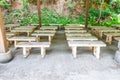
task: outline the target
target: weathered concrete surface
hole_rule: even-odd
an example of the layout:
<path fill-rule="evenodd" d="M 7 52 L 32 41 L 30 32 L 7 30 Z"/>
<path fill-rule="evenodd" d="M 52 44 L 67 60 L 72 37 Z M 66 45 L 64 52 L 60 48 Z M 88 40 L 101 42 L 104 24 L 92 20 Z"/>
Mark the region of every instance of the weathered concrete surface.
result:
<path fill-rule="evenodd" d="M 40 52 L 39 48 L 33 48 L 30 55 L 26 58 L 23 58 L 22 51 L 20 48 L 15 51 L 15 58 L 10 63 L 4 64 L 0 64 L 0 80 L 120 80 L 120 65 L 117 64 L 113 59 L 115 52 L 115 50 L 111 47 L 102 48 L 101 51 L 101 56 L 100 60 L 96 59 L 96 58 L 88 48 L 79 48 L 78 50 L 78 54 L 76 59 L 73 58 L 72 55 L 71 49 L 67 46 L 67 41 L 66 43 L 65 37 L 62 32 L 58 32 L 52 41 L 52 44 L 50 48 L 48 49 L 47 50 L 47 54 L 44 59 L 40 56 Z"/>

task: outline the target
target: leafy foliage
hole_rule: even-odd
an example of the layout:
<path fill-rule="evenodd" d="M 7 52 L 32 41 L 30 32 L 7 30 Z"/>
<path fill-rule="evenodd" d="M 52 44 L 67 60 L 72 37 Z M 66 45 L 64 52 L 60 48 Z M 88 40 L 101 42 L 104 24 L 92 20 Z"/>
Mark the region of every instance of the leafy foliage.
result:
<path fill-rule="evenodd" d="M 22 0 L 23 2 L 24 9 L 27 9 L 28 7 L 28 5 L 27 0 Z"/>
<path fill-rule="evenodd" d="M 107 3 L 105 4 L 110 3 L 110 5 L 105 5 L 105 7 L 102 11 L 101 14 L 100 23 L 95 22 L 98 20 L 99 14 L 99 10 L 97 6 L 97 8 L 93 7 L 90 7 L 89 14 L 89 25 L 102 25 L 100 26 L 104 25 L 109 26 L 112 24 L 120 24 L 120 18 L 118 18 L 118 16 L 120 13 L 120 0 L 112 0 L 111 2 L 107 0 Z M 37 13 L 33 13 L 33 11 L 31 11 L 27 10 L 28 5 L 27 1 L 31 2 L 30 3 L 34 2 L 36 4 L 35 2 L 38 0 L 23 0 L 24 10 L 15 10 L 4 15 L 5 22 L 8 23 L 20 23 L 22 25 L 34 24 L 38 23 L 38 15 Z M 65 25 L 69 23 L 76 24 L 76 23 L 78 24 L 79 23 L 84 24 L 85 22 L 85 14 L 80 14 L 77 16 L 71 16 L 70 14 L 67 16 L 61 15 L 56 12 L 53 10 L 47 8 L 43 8 L 41 12 L 42 12 L 41 17 L 42 15 L 41 19 L 42 17 L 42 23 L 46 25 L 48 25 L 52 23 L 57 24 L 61 24 Z M 76 4 L 75 2 L 71 2 L 68 4 L 68 8 L 70 11 L 74 9 L 75 8 L 75 4 Z M 0 3 L 0 5 L 4 5 L 4 7 L 6 3 L 8 6 L 8 3 L 4 1 L 6 0 L 1 0 Z M 92 0 L 94 2 L 93 4 L 97 1 L 97 5 L 100 5 L 101 0 Z M 51 0 L 46 0 L 44 1 L 48 2 Z M 57 0 L 53 0 L 51 1 L 55 1 Z M 76 1 L 77 3 L 77 0 L 75 0 Z"/>
<path fill-rule="evenodd" d="M 5 22 L 8 23 L 18 23 L 18 21 L 21 25 L 25 25 L 33 23 L 38 23 L 38 16 L 37 16 L 33 13 L 31 11 L 23 10 L 15 10 L 13 11 L 6 14 L 8 15 L 4 15 Z"/>
<path fill-rule="evenodd" d="M 65 25 L 69 23 L 79 23 L 83 21 L 85 21 L 85 17 L 83 16 L 79 16 L 78 18 L 74 18 L 70 16 L 63 16 L 59 14 L 52 10 L 45 8 L 43 8 L 42 11 L 42 23 L 47 24 L 53 23 L 56 24 L 61 24 Z"/>
<path fill-rule="evenodd" d="M 7 0 L 0 0 L 0 6 L 5 9 L 9 8 L 10 6 L 10 4 L 5 1 Z"/>
<path fill-rule="evenodd" d="M 118 13 L 119 15 L 120 11 L 120 0 L 112 0 L 110 4 L 110 7 L 116 12 L 114 13 Z"/>

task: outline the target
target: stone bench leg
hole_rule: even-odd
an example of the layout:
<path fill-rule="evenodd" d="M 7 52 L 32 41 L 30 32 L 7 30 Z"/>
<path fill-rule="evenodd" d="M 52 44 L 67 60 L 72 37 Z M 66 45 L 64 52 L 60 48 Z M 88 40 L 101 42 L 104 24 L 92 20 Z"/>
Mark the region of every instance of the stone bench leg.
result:
<path fill-rule="evenodd" d="M 96 36 L 99 36 L 99 32 L 96 30 L 95 32 Z"/>
<path fill-rule="evenodd" d="M 100 39 L 102 39 L 103 33 L 101 32 L 99 33 Z"/>
<path fill-rule="evenodd" d="M 50 44 L 51 42 L 51 40 L 52 36 L 48 36 L 49 42 Z"/>
<path fill-rule="evenodd" d="M 40 42 L 40 37 L 38 36 L 36 36 L 37 42 Z"/>
<path fill-rule="evenodd" d="M 72 48 L 72 53 L 74 58 L 78 57 L 77 56 L 77 47 L 75 46 L 73 47 Z"/>
<path fill-rule="evenodd" d="M 29 37 L 30 36 L 30 32 L 27 32 L 27 36 Z"/>
<path fill-rule="evenodd" d="M 112 36 L 110 36 L 109 39 L 109 44 L 112 44 Z"/>
<path fill-rule="evenodd" d="M 43 59 L 45 55 L 46 54 L 46 50 L 45 47 L 41 47 L 41 55 Z"/>
<path fill-rule="evenodd" d="M 29 48 L 23 47 L 23 57 L 27 57 L 30 53 L 30 49 L 32 48 Z"/>
<path fill-rule="evenodd" d="M 107 36 L 106 38 L 106 42 L 109 42 L 107 43 L 112 44 L 112 36 Z"/>
<path fill-rule="evenodd" d="M 19 42 L 15 40 L 14 43 L 14 47 L 16 48 L 17 43 Z"/>
<path fill-rule="evenodd" d="M 98 60 L 100 57 L 100 47 L 98 46 L 99 47 L 94 47 L 94 54 Z"/>
<path fill-rule="evenodd" d="M 8 42 L 9 47 L 12 43 L 12 41 L 8 41 Z"/>

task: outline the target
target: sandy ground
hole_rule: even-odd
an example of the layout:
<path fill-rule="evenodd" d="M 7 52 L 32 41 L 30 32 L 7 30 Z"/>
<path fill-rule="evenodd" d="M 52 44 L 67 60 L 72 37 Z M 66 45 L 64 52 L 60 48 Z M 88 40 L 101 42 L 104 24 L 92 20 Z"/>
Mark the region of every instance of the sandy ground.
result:
<path fill-rule="evenodd" d="M 78 48 L 78 54 L 76 59 L 73 58 L 71 53 L 71 49 L 67 46 L 67 42 L 66 42 L 64 33 L 62 32 L 57 32 L 54 38 L 53 38 L 51 47 L 47 49 L 47 56 L 46 54 L 45 58 L 41 58 L 40 52 L 39 48 L 33 48 L 30 55 L 26 58 L 23 58 L 22 51 L 22 49 L 18 48 L 20 49 L 15 50 L 14 54 L 15 54 L 14 58 L 11 62 L 4 64 L 0 64 L 0 80 L 120 80 L 120 65 L 117 64 L 113 59 L 115 53 L 115 49 L 112 49 L 114 48 L 110 46 L 105 48 L 101 48 L 101 56 L 100 60 L 96 59 L 95 56 L 93 56 L 92 52 L 87 48 Z"/>

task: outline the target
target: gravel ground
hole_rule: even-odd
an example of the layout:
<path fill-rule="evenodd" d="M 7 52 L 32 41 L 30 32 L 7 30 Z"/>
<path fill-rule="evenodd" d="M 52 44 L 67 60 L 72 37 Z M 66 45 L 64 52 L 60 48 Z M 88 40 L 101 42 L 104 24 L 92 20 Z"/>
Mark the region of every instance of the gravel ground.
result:
<path fill-rule="evenodd" d="M 46 54 L 45 58 L 41 58 L 40 52 L 39 48 L 34 48 L 31 50 L 31 54 L 26 58 L 23 58 L 22 51 L 22 49 L 18 48 L 20 49 L 15 50 L 14 54 L 15 54 L 14 58 L 11 62 L 3 64 L 0 64 L 0 80 L 120 80 L 120 65 L 116 63 L 113 59 L 115 52 L 115 51 L 114 47 L 110 46 L 105 48 L 101 48 L 101 56 L 99 60 L 95 58 L 92 53 L 88 48 L 78 48 L 78 52 L 77 57 L 76 59 L 73 58 L 71 52 L 71 48 L 70 50 L 65 39 L 65 36 L 63 32 L 59 31 L 58 31 L 52 41 L 51 47 L 47 49 L 47 56 Z"/>

